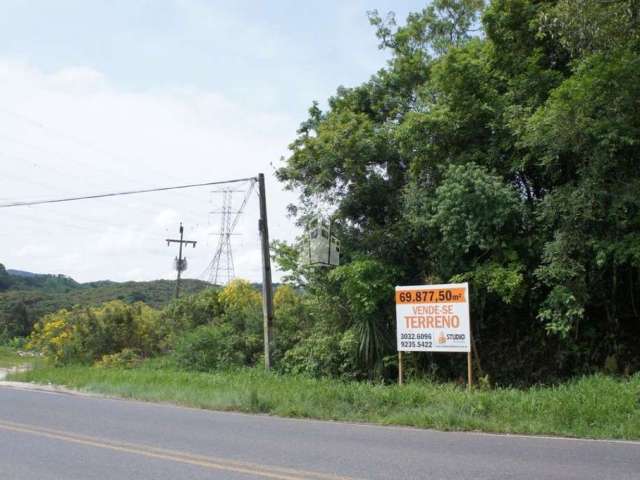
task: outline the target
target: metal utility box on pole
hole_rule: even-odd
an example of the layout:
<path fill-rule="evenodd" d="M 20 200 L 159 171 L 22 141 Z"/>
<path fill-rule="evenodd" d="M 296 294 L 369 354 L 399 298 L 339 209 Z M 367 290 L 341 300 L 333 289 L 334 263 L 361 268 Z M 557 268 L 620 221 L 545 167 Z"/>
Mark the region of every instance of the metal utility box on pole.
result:
<path fill-rule="evenodd" d="M 268 227 L 265 184 L 264 173 L 258 175 L 260 211 L 259 227 L 261 243 L 263 279 L 262 284 L 263 315 L 264 329 L 264 345 L 265 367 L 268 371 L 271 367 L 271 352 L 273 317 L 273 290 L 271 268 Z"/>

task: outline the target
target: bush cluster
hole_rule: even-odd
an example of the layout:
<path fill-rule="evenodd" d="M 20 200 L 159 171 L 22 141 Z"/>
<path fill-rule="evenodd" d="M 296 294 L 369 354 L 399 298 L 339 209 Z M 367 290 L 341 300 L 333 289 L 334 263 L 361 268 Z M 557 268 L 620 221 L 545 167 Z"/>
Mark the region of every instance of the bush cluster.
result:
<path fill-rule="evenodd" d="M 105 356 L 119 353 L 126 349 L 138 351 L 141 357 L 147 357 L 157 353 L 163 349 L 166 332 L 162 325 L 160 312 L 141 303 L 128 305 L 120 301 L 111 301 L 99 307 L 76 307 L 69 310 L 63 309 L 57 312 L 44 316 L 35 326 L 27 346 L 41 352 L 50 361 L 56 364 L 65 364 L 77 362 L 91 363 L 101 359 Z"/>
<path fill-rule="evenodd" d="M 247 281 L 237 280 L 222 289 L 213 288 L 173 301 L 161 311 L 140 303 L 128 305 L 120 301 L 109 302 L 99 307 L 77 307 L 46 315 L 36 325 L 29 339 L 28 347 L 39 351 L 52 363 L 58 365 L 74 363 L 94 364 L 100 367 L 136 367 L 143 359 L 160 354 L 167 354 L 173 364 L 185 370 L 206 371 L 253 366 L 262 362 L 264 353 L 261 293 Z M 281 372 L 314 377 L 332 376 L 346 378 L 367 377 L 366 345 L 362 344 L 362 332 L 366 332 L 366 321 L 345 313 L 346 297 L 362 285 L 356 281 L 358 275 L 347 268 L 333 274 L 332 289 L 311 295 L 285 285 L 278 287 L 274 296 L 275 317 L 273 358 L 276 368 Z M 375 304 L 368 309 L 360 308 L 375 315 Z M 390 284 L 384 284 L 383 289 L 387 290 Z"/>
<path fill-rule="evenodd" d="M 178 366 L 187 369 L 206 371 L 243 365 L 245 360 L 240 338 L 229 324 L 219 324 L 215 325 L 202 325 L 182 336 L 177 342 L 174 355 Z"/>

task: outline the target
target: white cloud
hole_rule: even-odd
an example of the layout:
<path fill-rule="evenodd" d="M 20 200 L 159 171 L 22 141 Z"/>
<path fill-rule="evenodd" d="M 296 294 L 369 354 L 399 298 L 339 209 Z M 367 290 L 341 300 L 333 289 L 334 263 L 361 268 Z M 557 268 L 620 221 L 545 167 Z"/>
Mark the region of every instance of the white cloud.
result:
<path fill-rule="evenodd" d="M 143 231 L 137 230 L 137 225 L 130 228 L 123 228 L 109 227 L 98 236 L 95 246 L 96 253 L 107 255 L 119 254 L 124 255 L 128 253 L 140 252 L 140 250 L 144 250 L 149 239 L 147 233 Z"/>
<path fill-rule="evenodd" d="M 170 209 L 165 209 L 160 212 L 155 218 L 156 224 L 164 228 L 168 228 L 171 226 L 175 226 L 179 221 L 179 217 L 178 213 L 175 209 L 169 208 Z"/>
<path fill-rule="evenodd" d="M 283 192 L 272 176 L 270 164 L 286 153 L 286 146 L 294 135 L 297 121 L 282 113 L 252 110 L 232 102 L 220 93 L 193 89 L 168 89 L 131 92 L 116 89 L 100 71 L 80 66 L 47 73 L 28 65 L 0 59 L 0 195 L 4 199 L 31 199 L 208 181 L 267 174 L 270 215 L 273 238 L 293 238 L 294 230 L 284 208 L 293 195 Z M 189 249 L 190 275 L 196 276 L 207 266 L 216 241 L 210 234 L 217 229 L 219 218 L 208 213 L 218 207 L 221 196 L 199 189 L 37 207 L 3 210 L 3 224 L 12 226 L 9 235 L 0 236 L 1 262 L 12 268 L 66 274 L 83 281 L 109 278 L 114 280 L 168 278 L 173 276 L 171 261 L 176 253 L 163 242 L 167 235 L 176 235 L 179 220 L 185 223 L 185 234 L 199 241 L 197 249 Z M 258 280 L 260 261 L 256 241 L 257 201 L 253 198 L 237 228 L 247 246 L 237 257 L 236 270 L 238 275 Z M 240 195 L 236 195 L 235 206 L 240 204 Z"/>
<path fill-rule="evenodd" d="M 94 69 L 86 67 L 70 67 L 58 71 L 45 77 L 51 87 L 63 91 L 67 91 L 73 93 L 79 89 L 83 91 L 89 91 L 93 90 L 104 89 L 107 85 L 104 75 Z"/>
<path fill-rule="evenodd" d="M 53 253 L 50 247 L 46 245 L 42 244 L 37 244 L 29 243 L 19 248 L 14 254 L 18 257 L 28 257 L 37 256 L 48 255 Z"/>

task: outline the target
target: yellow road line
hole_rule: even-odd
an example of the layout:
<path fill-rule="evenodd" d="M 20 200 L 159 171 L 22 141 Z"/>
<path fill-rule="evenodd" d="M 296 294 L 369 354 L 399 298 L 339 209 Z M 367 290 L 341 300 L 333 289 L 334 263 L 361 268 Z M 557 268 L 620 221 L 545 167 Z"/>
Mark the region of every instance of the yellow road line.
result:
<path fill-rule="evenodd" d="M 64 431 L 0 420 L 0 429 L 21 433 L 25 433 L 47 438 L 126 453 L 134 454 L 159 459 L 197 466 L 210 469 L 230 471 L 280 480 L 356 480 L 349 477 L 339 476 L 289 468 L 270 466 L 199 455 L 138 444 L 108 440 Z"/>

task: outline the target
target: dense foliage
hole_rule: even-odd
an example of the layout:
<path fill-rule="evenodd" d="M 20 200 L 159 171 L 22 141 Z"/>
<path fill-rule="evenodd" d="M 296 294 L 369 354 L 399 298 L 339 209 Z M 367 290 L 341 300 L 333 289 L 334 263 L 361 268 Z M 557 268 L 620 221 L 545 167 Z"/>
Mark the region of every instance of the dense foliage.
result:
<path fill-rule="evenodd" d="M 159 312 L 141 303 L 128 305 L 120 301 L 111 301 L 99 307 L 77 307 L 70 310 L 63 309 L 55 313 L 46 315 L 35 325 L 28 347 L 40 352 L 49 360 L 56 364 L 62 364 L 74 362 L 92 362 L 100 359 L 104 356 L 119 353 L 126 349 L 138 352 L 142 356 L 149 356 L 160 351 L 163 345 L 163 340 L 166 336 Z"/>
<path fill-rule="evenodd" d="M 98 306 L 77 306 L 47 314 L 34 325 L 26 347 L 42 353 L 47 361 L 57 365 L 75 363 L 92 364 L 97 363 L 102 366 L 119 366 L 135 364 L 139 360 L 161 354 L 168 354 L 177 366 L 187 369 L 205 371 L 228 367 L 253 366 L 263 361 L 263 341 L 261 295 L 254 285 L 242 280 L 235 280 L 222 289 L 212 288 L 174 300 L 162 309 L 155 309 L 141 302 L 129 304 L 116 299 Z M 283 338 L 282 347 L 286 337 L 293 346 L 299 339 L 295 333 L 299 328 L 298 316 L 301 312 L 301 296 L 288 286 L 282 286 L 276 292 L 276 313 L 282 321 L 277 331 Z M 275 353 L 279 360 L 285 353 L 283 347 Z"/>
<path fill-rule="evenodd" d="M 640 366 L 640 68 L 640 1 L 597 2 L 586 0 L 494 0 L 485 5 L 479 0 L 436 0 L 424 10 L 411 14 L 403 26 L 392 17 L 369 12 L 382 47 L 390 52 L 390 63 L 364 84 L 351 88 L 340 87 L 324 112 L 314 103 L 277 175 L 284 184 L 301 193 L 300 202 L 290 208 L 302 224 L 320 208 L 331 208 L 347 263 L 328 274 L 308 270 L 296 263 L 296 248 L 279 242 L 275 247 L 278 263 L 289 270 L 289 280 L 304 284 L 308 294 L 325 305 L 326 318 L 313 328 L 316 336 L 325 327 L 332 337 L 353 332 L 363 367 L 383 374 L 387 357 L 393 353 L 393 313 L 383 306 L 392 298 L 380 284 L 415 284 L 466 280 L 471 283 L 474 348 L 479 372 L 499 382 L 533 382 L 605 368 L 611 371 L 636 371 Z M 414 372 L 440 372 L 449 376 L 461 371 L 462 358 L 412 354 Z M 313 352 L 326 342 L 334 356 L 341 351 L 328 337 L 314 342 Z M 375 263 L 376 275 L 365 273 Z"/>

